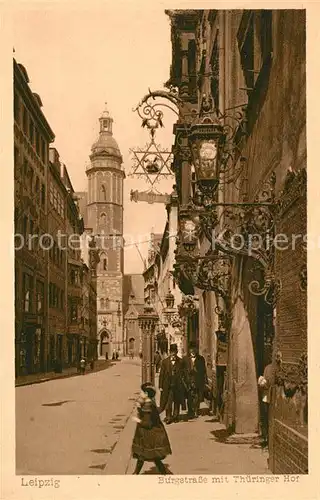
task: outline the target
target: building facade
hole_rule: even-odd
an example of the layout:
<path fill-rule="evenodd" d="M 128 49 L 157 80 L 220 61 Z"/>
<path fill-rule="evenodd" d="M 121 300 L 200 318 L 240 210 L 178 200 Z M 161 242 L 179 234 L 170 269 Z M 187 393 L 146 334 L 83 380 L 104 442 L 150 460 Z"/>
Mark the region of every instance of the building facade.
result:
<path fill-rule="evenodd" d="M 41 250 L 38 240 L 47 233 L 47 182 L 49 159 L 49 145 L 54 139 L 54 134 L 41 110 L 42 104 L 40 97 L 32 92 L 29 86 L 29 79 L 26 69 L 14 59 L 14 188 L 15 257 L 15 354 L 16 364 L 15 368 L 16 376 L 47 370 L 48 341 L 47 336 L 46 313 L 48 305 L 47 300 L 47 256 L 45 251 Z"/>
<path fill-rule="evenodd" d="M 59 365 L 62 369 L 65 359 L 63 350 L 67 321 L 66 295 L 67 291 L 67 250 L 65 246 L 59 245 L 58 237 L 59 231 L 64 235 L 66 228 L 66 213 L 65 206 L 67 193 L 61 177 L 61 166 L 58 151 L 54 148 L 49 148 L 48 178 L 48 233 L 50 236 L 50 247 L 47 251 L 48 304 L 47 330 L 48 332 L 48 351 L 47 362 L 48 370 L 54 370 Z"/>
<path fill-rule="evenodd" d="M 88 188 L 86 193 L 79 193 L 87 233 L 93 235 L 100 251 L 97 272 L 97 307 L 98 313 L 97 328 L 98 354 L 99 358 L 110 357 L 114 350 L 124 353 L 126 344 L 124 332 L 123 315 L 123 270 L 124 266 L 123 247 L 123 182 L 125 175 L 122 165 L 122 157 L 118 146 L 113 136 L 113 120 L 106 109 L 99 118 L 100 130 L 98 140 L 93 144 L 90 157 L 90 163 L 86 170 L 88 181 Z"/>
<path fill-rule="evenodd" d="M 143 274 L 145 283 L 144 292 L 145 301 L 150 302 L 159 318 L 156 328 L 155 347 L 164 357 L 167 353 L 170 344 L 176 343 L 178 347 L 178 352 L 181 357 L 186 351 L 186 345 L 185 326 L 184 322 L 179 315 L 179 307 L 182 301 L 182 294 L 173 276 L 175 257 L 177 229 L 178 216 L 177 211 L 178 206 L 177 199 L 177 194 L 174 190 L 169 201 L 166 205 L 167 216 L 167 220 L 163 234 L 151 234 L 147 266 Z"/>
<path fill-rule="evenodd" d="M 167 96 L 179 108 L 179 119 L 175 127 L 174 168 L 178 193 L 178 225 L 179 241 L 176 257 L 175 275 L 181 291 L 198 302 L 187 322 L 187 338 L 196 341 L 212 375 L 212 387 L 217 411 L 228 429 L 239 435 L 259 433 L 261 403 L 257 380 L 266 366 L 271 364 L 273 379 L 269 416 L 269 465 L 274 473 L 306 473 L 308 469 L 307 447 L 307 296 L 306 253 L 302 238 L 294 246 L 279 244 L 276 236 L 283 233 L 287 242 L 293 241 L 295 235 L 306 235 L 306 165 L 305 10 L 245 10 L 223 11 L 176 10 L 167 12 L 171 20 L 172 62 Z M 239 235 L 243 238 L 244 246 L 238 249 L 230 238 Z M 215 164 L 219 174 L 205 172 L 205 162 Z M 262 242 L 257 251 L 248 245 L 254 232 L 256 240 Z M 206 151 L 197 148 L 199 137 L 206 138 Z M 196 260 L 190 259 L 191 249 Z M 222 135 L 224 144 L 217 142 Z"/>
<path fill-rule="evenodd" d="M 90 263 L 86 264 L 83 261 L 82 298 L 82 315 L 81 319 L 82 327 L 81 332 L 84 339 L 82 353 L 86 360 L 97 360 L 97 338 L 96 334 L 97 328 L 97 304 L 96 281 L 95 273 L 90 270 Z"/>
<path fill-rule="evenodd" d="M 83 327 L 84 313 L 86 307 L 83 303 L 83 262 L 81 252 L 81 236 L 84 231 L 84 222 L 79 210 L 77 198 L 65 165 L 62 165 L 62 181 L 65 187 L 66 195 L 66 216 L 65 235 L 67 251 L 66 276 L 67 285 L 65 306 L 66 310 L 66 323 L 65 336 L 60 338 L 61 350 L 63 354 L 63 364 L 72 365 L 77 365 L 87 350 L 87 344 L 88 340 Z"/>
<path fill-rule="evenodd" d="M 40 372 L 59 371 L 66 367 L 78 365 L 81 356 L 89 353 L 93 334 L 96 339 L 96 289 L 95 276 L 97 259 L 94 248 L 90 247 L 88 253 L 88 262 L 84 263 L 81 257 L 80 237 L 84 230 L 83 220 L 79 212 L 78 204 L 66 166 L 61 164 L 58 151 L 49 145 L 54 141 L 54 135 L 42 112 L 42 103 L 40 97 L 32 92 L 29 86 L 29 79 L 25 68 L 14 60 L 14 176 L 15 196 L 14 200 L 15 244 L 15 351 L 16 377 Z"/>
<path fill-rule="evenodd" d="M 144 306 L 144 282 L 143 275 L 139 274 L 125 274 L 123 284 L 123 301 L 124 323 L 125 336 L 126 342 L 125 355 L 137 357 L 142 351 L 142 341 L 138 318 Z"/>

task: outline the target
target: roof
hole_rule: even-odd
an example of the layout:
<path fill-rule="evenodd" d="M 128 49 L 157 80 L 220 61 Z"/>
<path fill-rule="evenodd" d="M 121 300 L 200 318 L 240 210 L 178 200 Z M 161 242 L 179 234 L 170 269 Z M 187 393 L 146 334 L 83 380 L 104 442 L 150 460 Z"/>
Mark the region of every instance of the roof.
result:
<path fill-rule="evenodd" d="M 48 122 L 41 108 L 43 105 L 39 95 L 31 90 L 29 77 L 25 67 L 21 63 L 17 63 L 17 62 L 13 57 L 14 71 L 14 88 L 15 90 L 19 89 L 22 94 L 22 98 L 25 104 L 32 113 L 33 117 L 42 128 L 46 135 L 46 137 L 50 143 L 54 141 L 55 135 Z"/>
<path fill-rule="evenodd" d="M 112 129 L 113 119 L 110 115 L 106 107 L 99 118 L 100 126 L 100 130 L 98 138 L 93 144 L 91 150 L 93 156 L 103 154 L 105 154 L 122 158 L 119 147 L 116 141 L 113 136 Z"/>
<path fill-rule="evenodd" d="M 139 311 L 143 309 L 144 303 L 144 279 L 142 274 L 125 274 L 123 277 L 123 310 L 124 316 L 128 310 L 130 302 Z"/>
<path fill-rule="evenodd" d="M 110 154 L 110 155 L 121 156 L 119 147 L 115 139 L 107 132 L 100 132 L 98 139 L 96 140 L 92 146 L 92 152 L 97 154 L 98 153 L 106 152 Z"/>

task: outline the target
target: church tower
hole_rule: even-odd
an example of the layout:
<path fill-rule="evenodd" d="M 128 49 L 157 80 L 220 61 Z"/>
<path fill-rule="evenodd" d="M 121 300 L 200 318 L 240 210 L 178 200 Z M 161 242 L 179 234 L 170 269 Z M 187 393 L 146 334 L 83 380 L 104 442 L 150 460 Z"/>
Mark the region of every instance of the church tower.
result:
<path fill-rule="evenodd" d="M 99 137 L 91 147 L 90 163 L 87 167 L 86 172 L 88 180 L 86 220 L 86 226 L 90 228 L 96 240 L 100 259 L 97 269 L 97 302 L 98 319 L 97 324 L 98 358 L 105 358 L 107 352 L 109 359 L 114 350 L 124 353 L 125 345 L 123 322 L 123 273 L 124 269 L 123 244 L 123 182 L 125 175 L 122 165 L 122 157 L 118 145 L 113 136 L 112 128 L 113 120 L 106 107 L 99 119 L 100 125 Z"/>

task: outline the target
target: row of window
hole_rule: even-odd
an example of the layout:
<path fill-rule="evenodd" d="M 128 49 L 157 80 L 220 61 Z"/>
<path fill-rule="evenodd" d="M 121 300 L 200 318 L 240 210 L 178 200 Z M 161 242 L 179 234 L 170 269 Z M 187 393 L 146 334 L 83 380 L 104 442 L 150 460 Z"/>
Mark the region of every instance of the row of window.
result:
<path fill-rule="evenodd" d="M 70 297 L 69 302 L 69 309 L 68 307 L 69 315 L 69 322 L 72 323 L 77 323 L 78 319 L 78 303 L 73 300 Z"/>
<path fill-rule="evenodd" d="M 23 273 L 23 311 L 29 313 L 36 313 L 41 314 L 44 310 L 44 283 L 38 280 L 36 282 L 36 288 L 34 285 L 35 281 L 33 277 L 27 273 Z M 65 307 L 65 295 L 64 290 L 60 288 L 55 284 L 50 282 L 49 287 L 49 307 L 63 310 Z M 72 299 L 69 299 L 69 320 L 75 323 L 78 319 L 78 303 L 73 301 Z"/>
<path fill-rule="evenodd" d="M 82 285 L 83 280 L 82 277 L 82 273 L 77 269 L 71 269 L 70 274 L 70 283 L 73 285 L 79 286 Z"/>
<path fill-rule="evenodd" d="M 100 301 L 100 309 L 108 309 L 110 306 L 110 302 L 108 298 L 101 298 Z"/>
<path fill-rule="evenodd" d="M 54 208 L 62 218 L 64 218 L 64 214 L 65 206 L 64 201 L 61 195 L 56 188 L 51 182 L 50 187 L 49 197 L 50 201 L 50 205 L 54 207 Z"/>
<path fill-rule="evenodd" d="M 30 217 L 26 215 L 25 215 L 22 220 L 22 234 L 26 243 L 29 241 L 29 239 L 32 235 L 39 234 L 39 228 L 35 226 L 34 220 Z M 35 249 L 35 240 L 30 238 L 30 243 L 28 243 L 28 248 L 31 250 Z"/>
<path fill-rule="evenodd" d="M 27 137 L 32 146 L 41 160 L 46 164 L 48 152 L 48 145 L 40 133 L 35 124 L 30 114 L 25 106 L 21 102 L 21 100 L 16 92 L 14 95 L 14 118 L 16 122 L 21 126 L 24 133 Z"/>
<path fill-rule="evenodd" d="M 62 310 L 65 308 L 64 297 L 64 291 L 58 287 L 58 286 L 53 283 L 49 283 L 49 307 L 54 308 L 56 308 Z"/>
<path fill-rule="evenodd" d="M 57 266 L 63 269 L 65 261 L 64 250 L 60 249 L 57 243 L 55 241 L 52 247 L 49 251 L 50 260 Z"/>
<path fill-rule="evenodd" d="M 104 202 L 109 202 L 122 203 L 122 194 L 121 181 L 120 177 L 115 176 L 117 177 L 113 177 L 113 182 L 111 188 L 111 184 L 102 184 L 99 190 L 98 197 L 97 201 Z M 94 184 L 91 182 L 89 185 L 89 200 L 90 202 L 94 201 Z"/>
<path fill-rule="evenodd" d="M 24 180 L 24 184 L 28 190 L 33 196 L 38 204 L 43 208 L 45 207 L 45 197 L 46 195 L 45 184 L 40 182 L 39 176 L 35 175 L 33 168 L 26 157 L 24 157 L 22 165 L 22 175 Z M 14 147 L 14 163 L 15 173 L 17 177 L 18 175 L 20 164 L 20 157 L 18 147 Z"/>
<path fill-rule="evenodd" d="M 34 278 L 28 274 L 24 272 L 23 279 L 23 308 L 24 312 L 31 313 L 42 313 L 44 308 L 44 283 L 40 281 L 36 280 L 36 288 L 34 288 Z"/>

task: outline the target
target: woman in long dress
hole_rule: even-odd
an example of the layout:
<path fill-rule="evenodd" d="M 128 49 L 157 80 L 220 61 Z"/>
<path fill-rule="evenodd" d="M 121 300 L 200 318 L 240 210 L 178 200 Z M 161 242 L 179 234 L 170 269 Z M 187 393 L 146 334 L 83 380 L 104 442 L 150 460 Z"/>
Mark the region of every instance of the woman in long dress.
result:
<path fill-rule="evenodd" d="M 153 461 L 161 474 L 168 474 L 162 461 L 166 456 L 172 453 L 169 440 L 164 426 L 162 422 L 156 405 L 155 398 L 156 390 L 151 383 L 146 383 L 141 386 L 142 393 L 138 401 L 137 417 L 133 419 L 137 422 L 137 425 L 132 444 L 132 456 L 138 460 L 133 474 L 139 474 L 145 461 Z"/>

